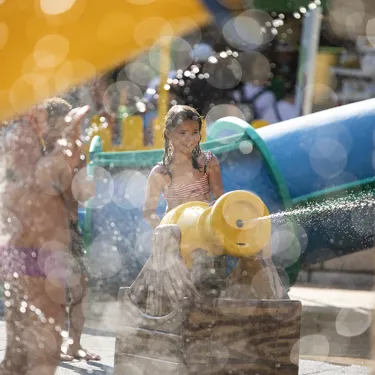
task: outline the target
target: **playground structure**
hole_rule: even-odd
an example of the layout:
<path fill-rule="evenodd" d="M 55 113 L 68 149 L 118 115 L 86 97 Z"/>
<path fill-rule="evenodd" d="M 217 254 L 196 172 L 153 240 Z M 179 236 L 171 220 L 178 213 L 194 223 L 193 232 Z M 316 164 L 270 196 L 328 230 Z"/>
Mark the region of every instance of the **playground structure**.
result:
<path fill-rule="evenodd" d="M 157 149 L 162 147 L 163 143 L 160 130 L 164 126 L 160 121 L 160 115 L 155 111 L 142 115 L 135 115 L 124 118 L 121 122 L 119 132 L 121 135 L 119 143 L 113 143 L 112 130 L 107 123 L 104 127 L 100 116 L 96 115 L 92 117 L 89 131 L 90 137 L 90 143 L 95 136 L 99 136 L 101 139 L 103 152 L 139 151 L 152 150 Z M 251 125 L 255 128 L 260 128 L 268 125 L 267 121 L 259 120 L 254 120 Z M 147 128 L 152 128 L 153 142 L 149 143 L 145 143 L 145 132 L 149 132 Z M 202 124 L 202 142 L 205 142 L 207 138 L 206 129 L 206 123 L 203 119 Z M 85 149 L 85 154 L 89 153 L 89 142 Z"/>
<path fill-rule="evenodd" d="M 125 373 L 132 375 L 142 374 L 213 374 L 218 372 L 239 371 L 250 373 L 298 375 L 298 371 L 301 306 L 301 302 L 288 300 L 286 292 L 268 255 L 260 249 L 253 248 L 243 252 L 231 276 L 225 280 L 219 278 L 223 275 L 219 267 L 210 265 L 207 269 L 207 262 L 214 258 L 204 250 L 191 252 L 193 259 L 189 272 L 179 256 L 180 236 L 189 235 L 186 231 L 186 222 L 199 225 L 200 216 L 192 213 L 193 208 L 201 209 L 197 204 L 178 208 L 181 215 L 173 215 L 178 224 L 160 225 L 153 233 L 152 255 L 130 287 L 120 289 L 119 299 L 122 319 L 117 331 L 114 374 L 119 375 Z M 240 201 L 254 208 L 249 209 L 257 216 L 260 201 L 249 193 L 244 196 L 243 192 L 233 192 L 221 198 L 221 203 L 229 206 L 231 213 L 229 221 L 238 221 L 247 210 L 236 213 Z M 236 228 L 235 239 L 245 232 L 253 238 L 254 234 L 253 228 L 244 226 Z M 212 209 L 225 223 L 223 205 Z M 207 243 L 207 233 L 200 231 L 197 238 L 204 237 L 202 243 Z M 262 230 L 263 224 L 259 222 L 260 230 L 267 238 L 267 231 Z M 231 253 L 233 249 L 230 244 L 227 248 Z M 167 221 L 175 221 L 170 217 Z"/>
<path fill-rule="evenodd" d="M 211 209 L 204 203 L 192 202 L 177 208 L 164 216 L 161 226 L 152 233 L 141 217 L 146 178 L 153 165 L 162 158 L 162 151 L 106 153 L 101 151 L 100 137 L 94 138 L 90 149 L 92 174 L 99 166 L 112 176 L 112 196 L 103 208 L 91 210 L 89 202 L 84 218 L 86 241 L 103 250 L 100 238 L 113 231 L 113 222 L 122 241 L 114 240 L 111 244 L 123 263 L 109 278 L 101 277 L 100 283 L 115 291 L 122 285 L 119 296 L 122 320 L 116 339 L 115 373 L 135 374 L 141 369 L 143 373 L 190 374 L 209 374 L 236 368 L 246 371 L 262 371 L 266 374 L 298 374 L 298 343 L 300 332 L 301 307 L 300 302 L 285 300 L 285 287 L 294 283 L 301 265 L 315 263 L 371 247 L 375 233 L 373 222 L 375 180 L 373 176 L 373 165 L 375 99 L 325 111 L 256 130 L 242 120 L 228 117 L 217 121 L 210 129 L 207 142 L 202 144 L 203 150 L 212 150 L 220 161 L 225 191 L 235 191 L 221 198 Z M 258 248 L 244 252 L 225 236 L 229 227 L 240 231 L 242 223 L 252 223 L 257 218 L 267 217 L 264 228 L 235 244 L 256 243 L 255 238 L 259 238 Z M 260 196 L 261 205 L 248 205 L 245 199 L 238 199 L 242 189 L 248 197 Z M 237 200 L 229 210 L 229 226 L 224 214 L 224 201 L 232 195 Z M 166 206 L 161 201 L 157 211 L 162 214 Z M 107 188 L 99 183 L 99 191 L 104 195 Z M 214 240 L 218 232 L 221 241 Z M 215 224 L 215 215 L 221 225 Z M 232 259 L 224 254 L 235 255 Z M 270 337 L 265 332 L 274 332 Z"/>
<path fill-rule="evenodd" d="M 261 197 L 271 214 L 281 219 L 274 223 L 272 231 L 273 257 L 279 272 L 286 270 L 289 277 L 282 280 L 292 284 L 300 263 L 308 264 L 371 247 L 373 243 L 372 204 L 374 185 L 372 156 L 374 125 L 374 100 L 295 120 L 256 132 L 252 127 L 236 119 L 223 119 L 218 127 L 225 132 L 234 132 L 232 136 L 214 139 L 203 145 L 204 149 L 212 149 L 221 161 L 225 190 L 251 190 Z M 168 22 L 177 34 L 192 28 L 181 21 L 181 17 L 188 15 L 199 25 L 209 21 L 209 12 L 196 0 L 166 9 L 162 0 L 156 0 L 143 7 L 130 2 L 110 0 L 105 10 L 98 2 L 85 9 L 84 1 L 67 2 L 68 8 L 51 6 L 54 2 L 44 2 L 44 9 L 30 0 L 2 3 L 2 27 L 5 31 L 0 52 L 4 68 L 0 99 L 1 117 L 7 118 L 54 93 L 61 92 L 101 71 L 149 46 L 150 41 L 161 38 Z M 135 326 L 118 325 L 131 335 L 118 335 L 118 345 L 130 345 L 116 352 L 119 363 L 136 357 L 130 351 L 135 349 L 134 341 L 120 339 L 124 337 L 137 338 L 139 333 L 149 337 L 145 351 L 162 343 L 160 353 L 168 363 L 159 373 L 175 374 L 187 364 L 193 373 L 209 373 L 202 363 L 215 369 L 222 369 L 224 364 L 219 362 L 222 352 L 214 353 L 211 338 L 217 336 L 230 320 L 232 332 L 250 320 L 255 328 L 263 318 L 267 332 L 279 333 L 274 316 L 282 317 L 277 322 L 293 327 L 293 334 L 289 336 L 284 363 L 275 354 L 268 363 L 274 372 L 293 374 L 299 367 L 290 363 L 290 350 L 299 337 L 299 305 L 283 314 L 283 303 L 276 294 L 272 302 L 254 300 L 265 295 L 245 295 L 246 302 L 212 299 L 205 305 L 199 297 L 191 298 L 189 308 L 173 309 L 173 313 L 148 319 L 130 297 L 140 295 L 123 288 L 120 297 L 124 317 L 127 311 Z M 90 261 L 95 255 L 95 244 L 100 252 L 105 241 L 110 243 L 112 252 L 105 253 L 104 274 L 97 274 L 101 284 L 125 285 L 134 280 L 132 287 L 136 287 L 145 273 L 139 272 L 150 253 L 151 232 L 142 220 L 142 187 L 149 170 L 161 156 L 160 150 L 137 153 L 102 153 L 99 137 L 94 137 L 90 152 L 92 163 L 89 168 L 95 177 L 97 166 L 106 170 L 105 178 L 98 181 L 98 193 L 108 199 L 95 207 L 89 202 L 83 217 L 86 241 L 91 244 Z M 140 43 L 127 30 L 138 28 L 147 17 L 153 19 L 159 15 L 163 17 L 144 29 L 144 38 Z M 144 373 L 155 373 L 155 367 L 140 358 L 145 367 Z M 236 274 L 241 262 L 226 268 Z M 257 332 L 247 329 L 247 343 Z M 226 339 L 219 341 L 221 348 L 227 348 L 230 343 Z M 269 342 L 271 347 L 281 336 L 274 335 Z M 239 359 L 227 356 L 231 367 Z M 245 346 L 247 353 L 255 350 L 254 346 Z M 176 350 L 193 354 L 182 357 Z M 167 250 L 162 245 L 152 251 Z M 188 322 L 182 331 L 180 321 Z M 365 205 L 357 205 L 362 198 Z M 164 208 L 162 203 L 159 208 L 160 214 Z M 344 198 L 344 204 L 336 204 Z M 174 352 L 176 360 L 170 360 Z M 154 361 L 158 365 L 166 364 Z"/>
<path fill-rule="evenodd" d="M 247 372 L 260 372 L 266 374 L 298 374 L 298 341 L 300 336 L 301 306 L 300 301 L 290 301 L 270 257 L 270 253 L 266 249 L 271 233 L 271 225 L 265 205 L 256 195 L 245 191 L 234 191 L 221 196 L 212 208 L 201 202 L 190 202 L 177 207 L 164 216 L 161 225 L 153 231 L 152 254 L 130 287 L 120 288 L 119 298 L 122 314 L 122 323 L 117 331 L 115 365 L 114 374 L 126 373 L 132 375 L 141 370 L 144 374 L 212 374 L 219 370 L 225 372 L 237 368 Z M 226 255 L 235 256 L 238 260 L 229 278 L 225 274 L 225 263 L 219 261 Z"/>
<path fill-rule="evenodd" d="M 212 255 L 253 256 L 266 246 L 270 239 L 271 227 L 268 210 L 260 199 L 252 193 L 244 191 L 235 191 L 224 195 L 211 207 L 206 202 L 190 202 L 177 207 L 166 214 L 162 219 L 161 224 L 177 224 L 181 231 L 180 253 L 185 263 L 190 269 L 192 265 L 192 254 L 197 249 L 203 249 Z"/>
<path fill-rule="evenodd" d="M 217 137 L 202 144 L 203 150 L 212 150 L 220 161 L 225 191 L 242 190 L 251 191 L 260 197 L 271 214 L 273 259 L 276 266 L 288 274 L 286 281 L 293 285 L 301 264 L 312 264 L 371 247 L 373 243 L 374 230 L 371 218 L 373 211 L 372 196 L 374 188 L 373 165 L 374 99 L 360 103 L 344 106 L 255 130 L 245 122 L 235 118 L 225 118 L 218 121 L 211 130 L 208 138 Z M 151 229 L 143 219 L 142 208 L 147 177 L 150 170 L 162 157 L 163 150 L 138 152 L 112 153 L 100 152 L 100 139 L 96 137 L 91 145 L 91 169 L 103 168 L 111 178 L 112 190 L 108 191 L 108 185 L 98 183 L 98 189 L 108 196 L 107 204 L 98 209 L 87 208 L 84 217 L 84 231 L 87 243 L 95 243 L 96 239 L 112 231 L 111 223 L 116 223 L 116 230 L 125 241 L 114 241 L 118 254 L 127 270 L 120 269 L 106 282 L 113 283 L 114 290 L 134 279 L 150 254 L 148 245 L 151 240 Z M 157 212 L 162 215 L 166 205 L 161 201 Z M 222 134 L 228 135 L 221 139 Z"/>
<path fill-rule="evenodd" d="M 100 116 L 96 115 L 92 118 L 89 132 L 91 141 L 96 136 L 100 136 L 102 143 L 102 151 L 107 152 L 134 151 L 151 150 L 161 148 L 163 144 L 162 134 L 160 131 L 163 125 L 160 121 L 160 115 L 155 111 L 144 115 L 135 115 L 124 118 L 121 122 L 119 132 L 121 135 L 119 144 L 115 144 L 112 139 L 112 130 L 108 125 L 104 126 Z M 144 140 L 147 127 L 152 127 L 153 141 L 151 144 L 145 144 Z M 206 135 L 205 124 L 202 125 L 202 141 L 206 141 Z M 89 144 L 88 144 L 85 150 L 87 154 L 89 150 Z"/>

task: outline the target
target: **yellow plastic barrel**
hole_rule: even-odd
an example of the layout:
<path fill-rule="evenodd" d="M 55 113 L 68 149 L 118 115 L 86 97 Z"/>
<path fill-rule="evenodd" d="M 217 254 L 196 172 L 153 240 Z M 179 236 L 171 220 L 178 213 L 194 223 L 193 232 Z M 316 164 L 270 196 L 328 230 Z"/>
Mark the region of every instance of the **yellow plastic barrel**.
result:
<path fill-rule="evenodd" d="M 175 208 L 166 214 L 163 218 L 161 224 L 177 224 L 181 231 L 181 244 L 180 249 L 183 260 L 190 269 L 192 262 L 192 254 L 197 248 L 206 250 L 209 254 L 216 255 L 224 254 L 239 257 L 253 256 L 263 249 L 270 240 L 271 232 L 271 222 L 269 218 L 269 212 L 263 201 L 256 195 L 247 191 L 239 191 L 228 192 L 218 199 L 212 207 L 203 202 L 189 202 Z"/>

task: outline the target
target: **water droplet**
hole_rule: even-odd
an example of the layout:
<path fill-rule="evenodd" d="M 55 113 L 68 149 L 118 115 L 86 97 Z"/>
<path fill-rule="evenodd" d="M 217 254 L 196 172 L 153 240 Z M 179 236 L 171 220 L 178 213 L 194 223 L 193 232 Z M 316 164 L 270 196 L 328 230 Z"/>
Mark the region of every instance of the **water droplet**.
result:
<path fill-rule="evenodd" d="M 61 333 L 60 333 L 63 338 L 68 338 L 69 336 L 68 332 L 66 331 L 61 331 Z"/>
<path fill-rule="evenodd" d="M 364 311 L 362 312 L 353 310 L 348 308 L 344 308 L 337 314 L 336 321 L 336 329 L 339 334 L 345 337 L 353 337 L 358 336 L 362 334 L 370 327 L 372 319 L 371 311 Z"/>
<path fill-rule="evenodd" d="M 239 150 L 244 154 L 250 154 L 253 150 L 253 145 L 251 141 L 242 141 L 239 146 Z"/>
<path fill-rule="evenodd" d="M 57 1 L 53 0 L 40 0 L 40 5 L 41 9 L 45 14 L 50 15 L 55 15 L 59 14 L 64 13 L 70 9 L 71 9 L 74 4 L 75 4 L 75 0 L 61 0 Z"/>
<path fill-rule="evenodd" d="M 43 37 L 37 42 L 34 48 L 34 59 L 37 66 L 44 69 L 50 69 L 55 67 L 61 64 L 65 59 L 68 54 L 69 50 L 69 41 L 65 38 L 57 34 L 51 34 Z"/>

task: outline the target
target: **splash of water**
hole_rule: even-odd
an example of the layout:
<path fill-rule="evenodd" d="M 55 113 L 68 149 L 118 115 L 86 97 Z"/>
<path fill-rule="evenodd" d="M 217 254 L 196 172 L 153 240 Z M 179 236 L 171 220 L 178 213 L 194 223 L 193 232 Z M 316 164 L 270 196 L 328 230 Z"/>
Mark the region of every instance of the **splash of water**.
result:
<path fill-rule="evenodd" d="M 270 220 L 275 223 L 279 223 L 285 221 L 285 219 L 290 219 L 296 222 L 304 222 L 317 216 L 318 215 L 325 215 L 329 213 L 334 214 L 344 212 L 350 212 L 356 209 L 375 209 L 375 198 L 373 192 L 367 191 L 355 194 L 353 193 L 343 197 L 343 196 L 322 201 L 308 202 L 303 205 L 301 204 L 295 208 L 289 209 L 254 219 L 241 221 L 244 223 L 247 222 L 252 222 Z"/>

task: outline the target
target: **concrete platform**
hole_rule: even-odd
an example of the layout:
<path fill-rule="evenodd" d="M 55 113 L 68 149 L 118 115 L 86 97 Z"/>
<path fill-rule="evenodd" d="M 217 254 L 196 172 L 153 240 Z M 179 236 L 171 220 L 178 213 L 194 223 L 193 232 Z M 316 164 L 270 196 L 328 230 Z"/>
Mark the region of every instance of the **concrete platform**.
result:
<path fill-rule="evenodd" d="M 301 300 L 303 305 L 303 313 L 300 356 L 300 375 L 332 375 L 336 374 L 349 375 L 371 374 L 369 366 L 373 365 L 370 354 L 369 330 L 371 323 L 371 309 L 375 302 L 374 292 L 369 291 L 317 288 L 302 286 L 296 286 L 291 288 L 289 295 L 293 299 Z M 102 357 L 102 362 L 93 362 L 77 361 L 61 363 L 56 373 L 60 375 L 65 374 L 113 374 L 116 323 L 118 315 L 117 303 L 113 301 L 95 301 L 91 298 L 87 306 L 87 322 L 82 341 L 84 347 Z M 0 320 L 0 356 L 3 357 L 5 349 L 5 323 Z"/>
<path fill-rule="evenodd" d="M 91 331 L 87 329 L 82 341 L 83 346 L 89 350 L 98 354 L 102 357 L 102 361 L 98 362 L 87 362 L 83 361 L 61 362 L 56 373 L 58 375 L 75 375 L 79 374 L 84 375 L 88 374 L 95 375 L 109 375 L 113 374 L 115 337 L 109 333 L 99 335 L 96 333 L 86 333 Z M 302 359 L 300 361 L 300 367 L 299 374 L 302 375 L 355 375 L 370 374 L 371 372 L 369 368 L 365 366 L 356 364 L 343 364 L 331 363 L 328 357 L 326 361 Z M 5 348 L 5 326 L 3 320 L 0 323 L 0 356 L 3 357 Z"/>

